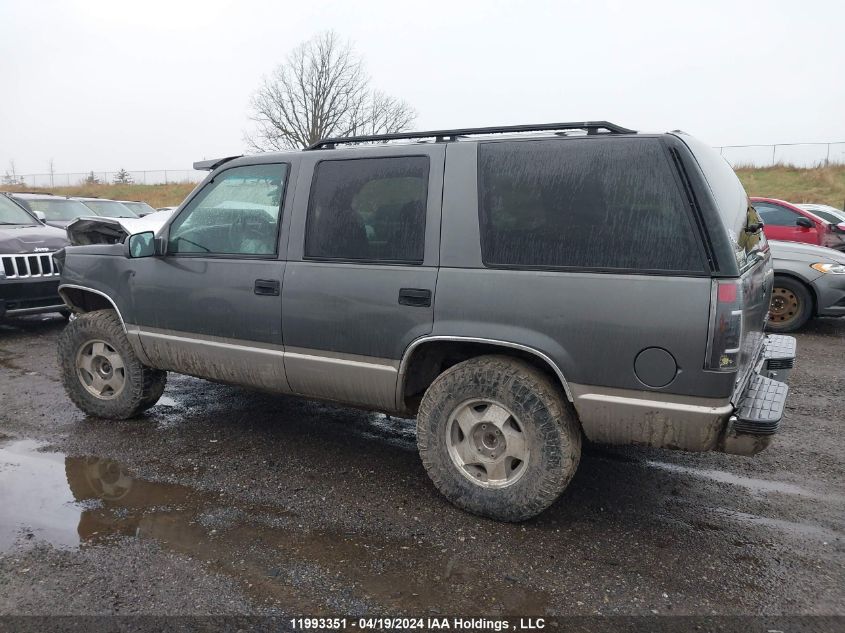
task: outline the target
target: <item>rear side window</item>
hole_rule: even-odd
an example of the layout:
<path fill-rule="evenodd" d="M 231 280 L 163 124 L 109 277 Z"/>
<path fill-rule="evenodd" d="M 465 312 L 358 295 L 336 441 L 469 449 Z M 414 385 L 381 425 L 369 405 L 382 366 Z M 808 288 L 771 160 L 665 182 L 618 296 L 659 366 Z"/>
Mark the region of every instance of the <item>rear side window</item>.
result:
<path fill-rule="evenodd" d="M 656 139 L 574 139 L 484 143 L 478 146 L 479 201 L 482 253 L 484 264 L 552 268 L 624 269 L 628 270 L 698 272 L 704 270 L 701 253 L 681 195 L 661 146 Z"/>
<path fill-rule="evenodd" d="M 429 158 L 422 156 L 321 161 L 315 168 L 307 219 L 305 256 L 309 258 L 416 263 L 423 262 L 426 208 L 429 170 Z"/>

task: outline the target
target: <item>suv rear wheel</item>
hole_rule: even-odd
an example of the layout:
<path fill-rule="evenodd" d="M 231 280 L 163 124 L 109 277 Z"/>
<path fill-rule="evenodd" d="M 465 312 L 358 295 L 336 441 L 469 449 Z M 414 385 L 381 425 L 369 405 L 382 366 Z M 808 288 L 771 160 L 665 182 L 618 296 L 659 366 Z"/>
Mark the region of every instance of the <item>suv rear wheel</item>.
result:
<path fill-rule="evenodd" d="M 462 362 L 442 373 L 427 390 L 422 400 L 417 419 L 417 442 L 422 461 L 435 486 L 455 505 L 470 512 L 499 520 L 520 521 L 533 517 L 550 506 L 566 487 L 577 469 L 581 447 L 580 425 L 560 393 L 560 389 L 544 374 L 524 361 L 504 356 L 485 356 Z"/>
<path fill-rule="evenodd" d="M 166 383 L 166 372 L 144 366 L 134 353 L 116 313 L 111 310 L 101 310 L 83 314 L 69 323 L 60 335 L 58 343 L 58 355 L 63 384 L 70 399 L 84 412 L 93 416 L 112 419 L 126 419 L 137 415 L 155 404 L 162 394 Z"/>

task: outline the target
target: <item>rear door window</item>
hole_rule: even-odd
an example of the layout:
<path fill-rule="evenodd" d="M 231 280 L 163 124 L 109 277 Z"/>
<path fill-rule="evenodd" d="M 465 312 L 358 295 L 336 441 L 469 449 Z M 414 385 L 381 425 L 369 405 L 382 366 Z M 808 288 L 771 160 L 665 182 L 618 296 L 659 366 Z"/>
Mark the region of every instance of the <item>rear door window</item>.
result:
<path fill-rule="evenodd" d="M 704 260 L 682 196 L 662 147 L 657 139 L 571 139 L 481 143 L 478 148 L 479 204 L 482 254 L 485 264 L 495 266 L 687 272 L 704 271 Z"/>
<path fill-rule="evenodd" d="M 318 163 L 315 170 L 308 212 L 305 248 L 305 258 L 391 262 L 419 263 L 423 262 L 426 210 L 429 170 L 429 158 L 424 156 L 331 160 Z"/>

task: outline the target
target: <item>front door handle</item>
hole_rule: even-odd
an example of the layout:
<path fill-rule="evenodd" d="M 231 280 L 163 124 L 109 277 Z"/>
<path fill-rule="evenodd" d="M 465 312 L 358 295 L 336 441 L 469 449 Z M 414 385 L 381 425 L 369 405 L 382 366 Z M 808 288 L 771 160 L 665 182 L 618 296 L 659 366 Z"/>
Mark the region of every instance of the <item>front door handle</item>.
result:
<path fill-rule="evenodd" d="M 254 292 L 256 295 L 273 296 L 279 296 L 280 292 L 280 284 L 279 280 L 272 280 L 256 279 L 254 287 Z"/>
<path fill-rule="evenodd" d="M 431 291 L 427 289 L 407 288 L 401 288 L 399 292 L 399 297 L 398 301 L 400 305 L 403 305 L 417 307 L 430 307 L 432 295 Z"/>

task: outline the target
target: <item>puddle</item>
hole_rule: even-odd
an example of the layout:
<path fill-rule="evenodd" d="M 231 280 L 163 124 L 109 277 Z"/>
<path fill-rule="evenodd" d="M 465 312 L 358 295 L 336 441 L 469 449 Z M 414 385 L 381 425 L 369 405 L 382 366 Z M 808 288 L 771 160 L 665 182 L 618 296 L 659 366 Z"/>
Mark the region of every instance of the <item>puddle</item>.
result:
<path fill-rule="evenodd" d="M 646 461 L 648 465 L 666 471 L 685 474 L 718 482 L 730 484 L 742 487 L 756 494 L 776 493 L 806 497 L 811 499 L 838 500 L 845 500 L 843 496 L 818 493 L 799 486 L 787 483 L 769 480 L 746 477 L 719 470 L 700 469 L 656 461 Z"/>
<path fill-rule="evenodd" d="M 279 602 L 292 612 L 319 613 L 331 608 L 349 613 L 370 613 L 374 605 L 388 608 L 447 613 L 465 611 L 475 605 L 471 598 L 481 589 L 501 613 L 543 614 L 549 597 L 545 592 L 517 585 L 494 589 L 482 582 L 485 574 L 476 561 L 435 549 L 414 538 L 388 541 L 381 537 L 308 528 L 296 514 L 276 506 L 258 505 L 176 484 L 160 483 L 139 479 L 117 461 L 95 457 L 72 457 L 40 451 L 38 442 L 19 439 L 0 446 L 0 552 L 28 540 L 46 541 L 60 548 L 81 548 L 92 545 L 121 546 L 122 538 L 151 539 L 166 549 L 202 561 L 213 571 L 229 575 L 240 581 L 244 589 L 259 599 Z"/>
<path fill-rule="evenodd" d="M 82 511 L 76 504 L 65 474 L 65 459 L 63 455 L 37 452 L 38 443 L 30 440 L 11 442 L 0 448 L 0 532 L 0 551 L 8 550 L 18 538 L 27 538 L 28 533 L 48 541 L 59 547 L 71 547 L 80 544 L 76 529 Z"/>

